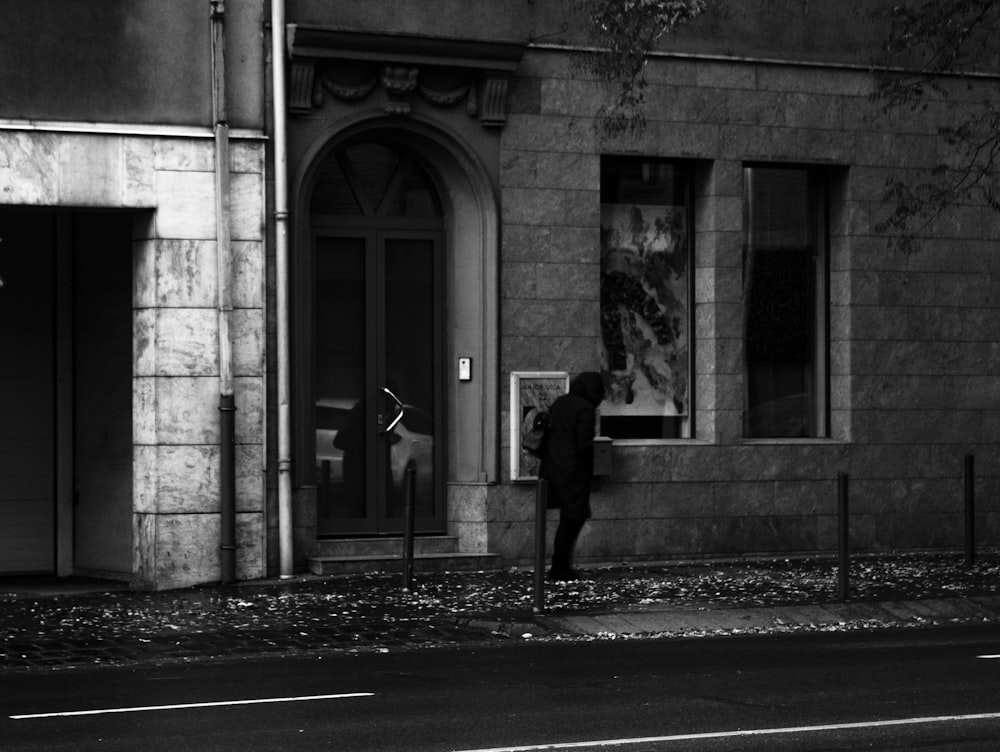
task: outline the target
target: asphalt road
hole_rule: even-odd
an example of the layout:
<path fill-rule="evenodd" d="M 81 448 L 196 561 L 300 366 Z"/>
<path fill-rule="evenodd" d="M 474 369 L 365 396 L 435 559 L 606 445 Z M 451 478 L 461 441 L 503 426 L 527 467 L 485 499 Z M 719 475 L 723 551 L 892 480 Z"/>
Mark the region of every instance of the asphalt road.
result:
<path fill-rule="evenodd" d="M 659 750 L 960 750 L 964 752 L 1000 749 L 1000 634 L 996 627 L 771 637 L 521 644 L 499 647 L 419 650 L 149 666 L 0 674 L 0 751 L 91 750 L 111 751 L 177 750 L 346 750 L 360 752 L 525 749 L 615 749 L 631 752 Z"/>

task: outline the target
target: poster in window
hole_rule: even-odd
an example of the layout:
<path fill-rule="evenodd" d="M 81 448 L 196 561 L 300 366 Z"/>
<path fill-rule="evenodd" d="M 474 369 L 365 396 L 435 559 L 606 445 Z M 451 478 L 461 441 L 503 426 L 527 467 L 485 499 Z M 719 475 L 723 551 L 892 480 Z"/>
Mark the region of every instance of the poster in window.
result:
<path fill-rule="evenodd" d="M 601 411 L 604 416 L 687 416 L 689 409 L 689 246 L 685 207 L 626 204 L 601 204 L 601 324 L 605 377 L 609 391 Z"/>
<path fill-rule="evenodd" d="M 555 399 L 569 391 L 569 374 L 565 372 L 512 372 L 510 384 L 510 443 L 511 479 L 515 481 L 537 480 L 539 460 L 523 449 L 521 445 L 522 439 L 532 426 L 536 414 L 540 411 L 548 411 Z"/>

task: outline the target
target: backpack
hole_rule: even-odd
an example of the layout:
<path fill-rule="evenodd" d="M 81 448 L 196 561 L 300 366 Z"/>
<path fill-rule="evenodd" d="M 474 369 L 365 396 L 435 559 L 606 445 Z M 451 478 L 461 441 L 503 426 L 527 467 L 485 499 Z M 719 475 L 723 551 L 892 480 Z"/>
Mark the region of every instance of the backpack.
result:
<path fill-rule="evenodd" d="M 544 453 L 549 425 L 549 414 L 539 409 L 535 414 L 530 430 L 522 437 L 521 447 L 529 454 L 535 457 L 542 457 Z"/>

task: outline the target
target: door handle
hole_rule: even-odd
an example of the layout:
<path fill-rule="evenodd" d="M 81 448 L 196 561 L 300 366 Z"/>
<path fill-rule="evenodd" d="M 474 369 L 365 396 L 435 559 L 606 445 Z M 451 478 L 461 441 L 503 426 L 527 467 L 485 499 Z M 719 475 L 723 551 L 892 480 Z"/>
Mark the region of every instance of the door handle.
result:
<path fill-rule="evenodd" d="M 398 413 L 385 428 L 383 432 L 387 434 L 391 432 L 403 417 L 404 407 L 403 403 L 399 399 L 391 390 L 386 387 L 382 387 L 381 389 L 383 393 L 387 395 L 395 402 L 398 409 Z"/>

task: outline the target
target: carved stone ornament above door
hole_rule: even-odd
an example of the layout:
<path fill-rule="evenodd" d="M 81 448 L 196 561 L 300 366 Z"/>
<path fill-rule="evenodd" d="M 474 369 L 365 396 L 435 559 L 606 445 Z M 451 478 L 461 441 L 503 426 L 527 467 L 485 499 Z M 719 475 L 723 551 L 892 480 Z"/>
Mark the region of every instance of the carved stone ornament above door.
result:
<path fill-rule="evenodd" d="M 287 36 L 291 60 L 288 93 L 288 109 L 293 114 L 309 114 L 330 96 L 342 102 L 362 102 L 381 88 L 386 114 L 405 116 L 411 114 L 416 96 L 437 107 L 452 107 L 464 103 L 466 113 L 486 127 L 502 127 L 506 121 L 508 80 L 523 55 L 524 44 L 347 32 L 290 24 Z"/>

